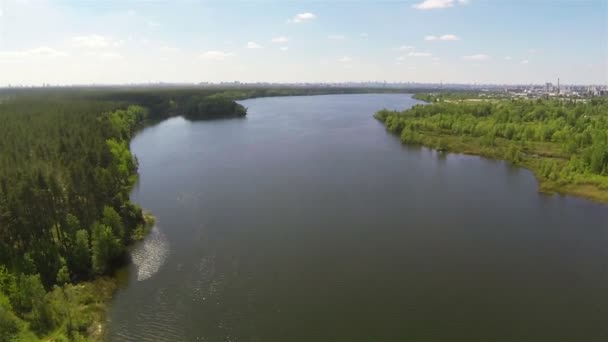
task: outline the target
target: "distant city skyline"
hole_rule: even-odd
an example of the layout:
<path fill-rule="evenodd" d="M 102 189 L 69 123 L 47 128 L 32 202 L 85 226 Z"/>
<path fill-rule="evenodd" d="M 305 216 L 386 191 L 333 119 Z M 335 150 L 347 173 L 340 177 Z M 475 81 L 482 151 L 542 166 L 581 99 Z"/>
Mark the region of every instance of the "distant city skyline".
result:
<path fill-rule="evenodd" d="M 418 0 L 414 1 L 277 1 L 273 0 L 231 1 L 80 1 L 0 0 L 0 85 L 38 85 L 230 82 L 320 83 L 369 81 L 476 84 L 557 84 L 557 77 L 564 84 L 592 84 L 605 85 L 608 81 L 608 2 L 601 0 L 565 1 Z"/>

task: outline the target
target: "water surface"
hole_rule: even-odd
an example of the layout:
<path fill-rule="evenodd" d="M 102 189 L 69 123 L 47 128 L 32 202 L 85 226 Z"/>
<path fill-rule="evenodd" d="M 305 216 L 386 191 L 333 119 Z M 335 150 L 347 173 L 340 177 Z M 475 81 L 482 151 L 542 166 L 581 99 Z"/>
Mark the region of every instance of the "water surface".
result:
<path fill-rule="evenodd" d="M 265 98 L 241 101 L 249 109 L 247 118 L 194 122 L 175 117 L 145 130 L 134 139 L 131 146 L 140 163 L 140 182 L 132 198 L 155 214 L 158 224 L 144 244 L 136 249 L 127 284 L 118 292 L 109 314 L 109 341 L 521 341 L 608 341 L 608 208 L 582 200 L 539 194 L 533 174 L 503 162 L 459 155 L 443 155 L 427 149 L 403 146 L 371 117 L 378 108 L 403 109 L 417 103 L 407 95 L 375 95 L 371 94 Z"/>

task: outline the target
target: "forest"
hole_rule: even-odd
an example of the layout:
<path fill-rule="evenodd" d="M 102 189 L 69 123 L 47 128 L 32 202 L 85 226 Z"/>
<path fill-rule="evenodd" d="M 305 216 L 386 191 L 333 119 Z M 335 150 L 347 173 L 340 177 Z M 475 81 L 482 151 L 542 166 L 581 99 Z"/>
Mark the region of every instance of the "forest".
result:
<path fill-rule="evenodd" d="M 568 194 L 608 203 L 608 98 L 600 97 L 581 99 L 502 99 L 461 93 L 456 95 L 444 94 L 417 94 L 416 98 L 431 103 L 423 105 L 419 104 L 405 111 L 380 110 L 374 116 L 385 125 L 388 131 L 399 136 L 402 143 L 421 145 L 437 149 L 438 151 L 470 154 L 505 160 L 532 170 L 538 179 L 541 191 Z"/>
<path fill-rule="evenodd" d="M 0 341 L 31 341 L 46 340 L 61 341 L 102 340 L 106 304 L 117 287 L 113 273 L 126 263 L 128 246 L 144 236 L 151 219 L 141 208 L 129 200 L 129 194 L 137 179 L 137 159 L 129 150 L 130 140 L 141 126 L 173 116 L 181 115 L 190 120 L 212 119 L 220 117 L 244 117 L 247 109 L 234 101 L 251 97 L 374 92 L 379 90 L 347 88 L 167 88 L 140 87 L 136 88 L 72 88 L 0 89 L 0 235 Z"/>
<path fill-rule="evenodd" d="M 71 284 L 95 279 L 109 274 L 123 262 L 126 246 L 132 243 L 134 234 L 143 229 L 144 217 L 140 208 L 129 201 L 129 192 L 136 179 L 137 161 L 130 153 L 128 143 L 138 126 L 147 118 L 147 110 L 140 106 L 123 107 L 110 102 L 28 96 L 18 96 L 0 104 L 0 134 L 3 138 L 0 142 L 0 340 L 7 341 L 11 339 L 31 340 L 51 334 L 75 341 L 93 333 L 90 324 L 101 319 L 101 313 L 96 306 L 107 291 L 97 287 L 111 288 L 111 283 L 99 278 L 96 282 L 76 287 Z"/>

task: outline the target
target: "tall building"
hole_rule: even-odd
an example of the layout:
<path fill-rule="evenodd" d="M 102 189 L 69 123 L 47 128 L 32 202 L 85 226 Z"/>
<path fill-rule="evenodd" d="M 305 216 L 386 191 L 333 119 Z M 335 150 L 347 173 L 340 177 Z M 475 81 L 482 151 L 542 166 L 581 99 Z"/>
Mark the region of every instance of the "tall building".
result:
<path fill-rule="evenodd" d="M 553 84 L 549 82 L 547 83 L 546 83 L 545 87 L 545 91 L 548 92 L 553 92 Z"/>

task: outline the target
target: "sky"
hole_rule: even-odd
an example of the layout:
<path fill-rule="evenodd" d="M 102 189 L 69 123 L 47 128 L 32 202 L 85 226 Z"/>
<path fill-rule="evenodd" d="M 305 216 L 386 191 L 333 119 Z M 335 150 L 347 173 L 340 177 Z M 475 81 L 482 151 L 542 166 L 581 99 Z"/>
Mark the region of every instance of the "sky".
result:
<path fill-rule="evenodd" d="M 23 85 L 118 84 L 160 82 L 340 82 L 383 81 L 392 82 L 521 84 L 555 82 L 559 76 L 563 84 L 608 84 L 608 0 L 311 0 L 83 0 L 71 1 L 19 0 L 0 0 L 0 86 Z"/>

